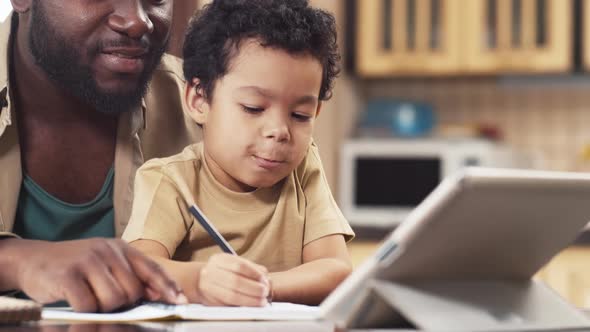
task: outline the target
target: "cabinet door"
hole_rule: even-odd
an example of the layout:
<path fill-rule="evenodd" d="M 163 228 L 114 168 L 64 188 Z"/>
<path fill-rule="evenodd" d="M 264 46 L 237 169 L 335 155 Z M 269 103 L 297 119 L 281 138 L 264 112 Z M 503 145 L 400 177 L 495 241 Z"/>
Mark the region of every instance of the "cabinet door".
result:
<path fill-rule="evenodd" d="M 583 40 L 582 41 L 583 63 L 586 71 L 590 71 L 590 0 L 583 0 L 583 12 L 582 17 L 583 27 L 582 36 Z"/>
<path fill-rule="evenodd" d="M 356 66 L 359 74 L 366 77 L 389 77 L 397 75 L 434 75 L 454 73 L 458 71 L 459 59 L 459 22 L 461 6 L 465 0 L 357 0 L 356 33 Z"/>
<path fill-rule="evenodd" d="M 590 267 L 588 263 L 590 259 L 590 247 L 575 246 L 566 249 L 561 252 L 548 263 L 536 276 L 547 284 L 563 297 L 571 303 L 579 307 L 590 308 Z"/>
<path fill-rule="evenodd" d="M 562 72 L 572 69 L 572 23 L 573 19 L 572 0 L 470 0 L 465 2 L 464 23 L 466 28 L 462 32 L 466 43 L 465 66 L 468 71 L 474 73 L 533 73 Z"/>

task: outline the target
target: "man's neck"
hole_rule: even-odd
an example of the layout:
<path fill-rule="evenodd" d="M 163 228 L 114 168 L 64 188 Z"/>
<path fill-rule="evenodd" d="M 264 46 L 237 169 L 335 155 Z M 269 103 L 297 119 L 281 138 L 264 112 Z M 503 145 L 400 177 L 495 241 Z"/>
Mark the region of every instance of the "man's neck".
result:
<path fill-rule="evenodd" d="M 62 89 L 45 74 L 35 63 L 31 54 L 27 50 L 26 39 L 20 29 L 13 43 L 11 58 L 11 92 L 18 125 L 23 169 L 35 182 L 51 195 L 68 203 L 83 203 L 92 200 L 101 189 L 106 175 L 114 163 L 118 117 L 100 113 Z"/>

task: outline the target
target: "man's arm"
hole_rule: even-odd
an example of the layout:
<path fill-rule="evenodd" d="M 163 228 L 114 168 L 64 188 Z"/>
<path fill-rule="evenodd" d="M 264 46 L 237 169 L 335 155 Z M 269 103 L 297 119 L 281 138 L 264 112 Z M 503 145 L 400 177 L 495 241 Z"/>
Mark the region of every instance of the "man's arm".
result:
<path fill-rule="evenodd" d="M 20 289 L 34 300 L 44 303 L 66 300 L 76 311 L 91 312 L 99 311 L 108 312 L 123 306 L 133 304 L 143 297 L 152 300 L 161 300 L 171 303 L 185 303 L 186 299 L 174 281 L 153 261 L 120 240 L 100 238 L 74 241 L 54 242 L 6 238 L 0 240 L 0 290 Z"/>

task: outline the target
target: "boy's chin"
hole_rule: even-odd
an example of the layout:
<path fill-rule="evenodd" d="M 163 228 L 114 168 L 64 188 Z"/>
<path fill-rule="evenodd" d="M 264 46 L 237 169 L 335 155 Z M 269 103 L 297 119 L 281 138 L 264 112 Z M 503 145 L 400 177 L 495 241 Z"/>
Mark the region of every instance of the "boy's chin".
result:
<path fill-rule="evenodd" d="M 282 180 L 282 178 L 280 179 L 252 179 L 252 181 L 250 181 L 244 182 L 244 184 L 255 189 L 260 188 L 269 188 L 275 185 Z"/>

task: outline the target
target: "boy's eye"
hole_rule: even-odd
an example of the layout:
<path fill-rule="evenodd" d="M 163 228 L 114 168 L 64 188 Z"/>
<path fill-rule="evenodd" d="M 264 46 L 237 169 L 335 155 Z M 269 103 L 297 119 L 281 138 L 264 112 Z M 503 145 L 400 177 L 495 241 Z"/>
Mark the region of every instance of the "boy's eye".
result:
<path fill-rule="evenodd" d="M 246 105 L 242 105 L 243 110 L 249 113 L 255 114 L 260 113 L 264 110 L 263 108 L 247 106 Z"/>
<path fill-rule="evenodd" d="M 299 113 L 294 113 L 293 112 L 292 117 L 299 121 L 304 122 L 309 121 L 311 118 L 311 116 L 307 114 Z"/>

